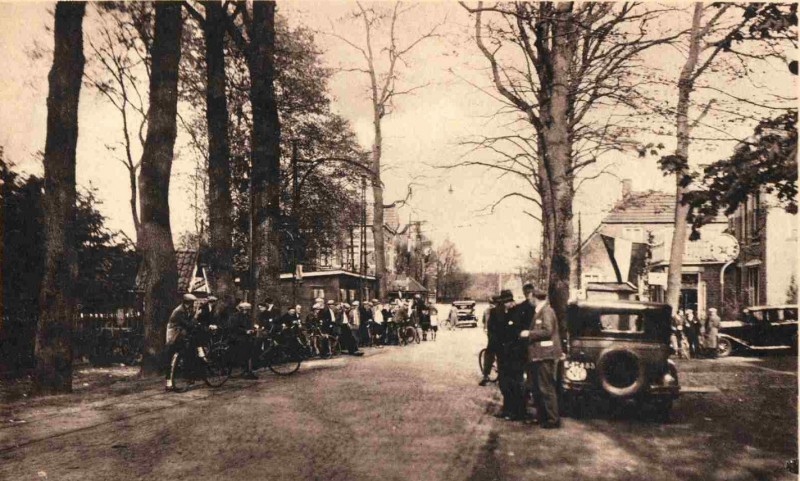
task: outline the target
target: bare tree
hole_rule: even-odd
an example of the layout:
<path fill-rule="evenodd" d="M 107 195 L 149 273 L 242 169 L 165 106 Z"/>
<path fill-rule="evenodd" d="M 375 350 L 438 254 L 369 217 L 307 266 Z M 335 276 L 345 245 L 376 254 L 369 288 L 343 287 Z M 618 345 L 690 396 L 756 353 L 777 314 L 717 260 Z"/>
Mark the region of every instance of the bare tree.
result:
<path fill-rule="evenodd" d="M 137 186 L 140 163 L 135 157 L 135 147 L 144 145 L 147 120 L 147 92 L 143 83 L 149 79 L 150 67 L 149 63 L 150 35 L 153 8 L 145 3 L 127 5 L 110 2 L 98 7 L 101 13 L 99 24 L 95 32 L 88 42 L 92 54 L 89 71 L 84 72 L 86 84 L 96 90 L 119 112 L 122 123 L 122 141 L 105 145 L 107 149 L 127 169 L 130 192 L 130 209 L 135 231 L 135 242 L 137 246 L 142 235 L 137 201 L 138 195 Z M 123 152 L 123 156 L 116 156 L 120 146 Z"/>
<path fill-rule="evenodd" d="M 675 312 L 679 306 L 681 288 L 683 256 L 688 236 L 688 218 L 691 208 L 686 198 L 693 176 L 689 166 L 690 146 L 694 140 L 739 142 L 744 141 L 703 120 L 716 113 L 756 122 L 758 117 L 724 105 L 720 95 L 714 96 L 700 108 L 700 112 L 691 120 L 689 111 L 693 104 L 692 97 L 701 88 L 714 88 L 709 85 L 697 85 L 705 73 L 729 69 L 736 75 L 745 76 L 751 67 L 745 63 L 754 59 L 761 60 L 770 56 L 783 57 L 777 53 L 775 39 L 750 38 L 759 41 L 768 50 L 763 56 L 734 49 L 731 42 L 744 40 L 743 30 L 745 26 L 759 18 L 754 15 L 732 16 L 735 4 L 704 4 L 697 2 L 692 7 L 692 22 L 687 46 L 688 52 L 677 83 L 677 105 L 674 111 L 663 112 L 675 120 L 675 134 L 677 141 L 675 153 L 661 158 L 660 165 L 663 170 L 675 175 L 676 197 L 674 230 L 671 245 L 666 300 Z M 733 99 L 736 104 L 770 110 L 777 107 L 762 104 L 754 98 L 748 99 L 737 98 L 718 90 L 716 92 Z M 691 134 L 696 127 L 705 127 L 717 132 L 719 138 L 697 138 Z M 743 63 L 740 67 L 733 66 L 721 67 L 727 60 L 720 61 L 728 52 Z M 788 34 L 785 39 L 792 45 L 796 45 L 796 39 Z M 758 28 L 749 30 L 758 33 Z"/>
<path fill-rule="evenodd" d="M 86 6 L 85 2 L 60 2 L 56 5 L 54 30 L 55 44 L 52 67 L 49 74 L 47 133 L 44 156 L 44 178 L 45 270 L 40 291 L 39 316 L 36 333 L 35 352 L 36 361 L 35 384 L 37 391 L 44 393 L 63 393 L 72 391 L 72 324 L 76 306 L 73 289 L 77 276 L 77 258 L 73 228 L 76 212 L 76 151 L 78 136 L 78 107 L 84 64 L 82 24 Z"/>
<path fill-rule="evenodd" d="M 155 24 L 152 48 L 152 61 L 149 96 L 148 125 L 141 162 L 141 173 L 139 179 L 142 236 L 140 243 L 146 275 L 144 303 L 144 349 L 142 367 L 143 374 L 156 373 L 160 367 L 160 355 L 165 342 L 166 323 L 177 296 L 177 267 L 170 223 L 169 190 L 174 147 L 177 132 L 178 66 L 180 61 L 182 24 L 181 3 L 159 2 L 155 6 Z"/>
<path fill-rule="evenodd" d="M 397 98 L 410 94 L 425 86 L 421 85 L 406 87 L 397 85 L 401 80 L 401 65 L 408 65 L 410 55 L 421 43 L 436 36 L 437 25 L 402 46 L 397 34 L 397 27 L 402 15 L 408 11 L 400 2 L 396 2 L 390 13 L 379 12 L 373 5 L 368 8 L 358 1 L 354 17 L 362 22 L 364 37 L 362 41 L 354 41 L 342 35 L 330 33 L 334 36 L 359 53 L 363 59 L 361 66 L 344 70 L 365 75 L 369 78 L 369 96 L 372 106 L 372 121 L 374 137 L 371 152 L 373 207 L 373 216 L 372 231 L 374 240 L 376 276 L 379 282 L 378 296 L 382 298 L 385 294 L 387 286 L 384 229 L 384 208 L 390 206 L 384 204 L 384 187 L 381 178 L 383 147 L 383 118 L 391 112 Z M 388 21 L 388 46 L 376 54 L 376 35 L 380 35 L 381 27 Z M 385 52 L 387 66 L 384 70 L 380 70 L 379 61 Z"/>
<path fill-rule="evenodd" d="M 531 195 L 522 194 L 540 206 L 543 228 L 544 270 L 549 272 L 548 290 L 554 307 L 563 319 L 571 285 L 576 285 L 575 270 L 571 266 L 575 245 L 572 217 L 572 204 L 576 189 L 575 180 L 581 170 L 596 163 L 604 153 L 621 147 L 614 142 L 632 125 L 624 123 L 624 117 L 607 115 L 608 109 L 635 108 L 636 77 L 633 73 L 641 52 L 656 45 L 667 43 L 679 37 L 681 32 L 656 37 L 645 26 L 664 11 L 659 8 L 643 8 L 634 3 L 582 3 L 520 2 L 485 5 L 480 1 L 475 8 L 462 4 L 475 17 L 475 42 L 490 66 L 494 97 L 504 104 L 504 113 L 511 113 L 527 127 L 518 138 L 525 143 L 524 157 L 511 155 L 500 168 L 524 175 L 533 174 Z"/>

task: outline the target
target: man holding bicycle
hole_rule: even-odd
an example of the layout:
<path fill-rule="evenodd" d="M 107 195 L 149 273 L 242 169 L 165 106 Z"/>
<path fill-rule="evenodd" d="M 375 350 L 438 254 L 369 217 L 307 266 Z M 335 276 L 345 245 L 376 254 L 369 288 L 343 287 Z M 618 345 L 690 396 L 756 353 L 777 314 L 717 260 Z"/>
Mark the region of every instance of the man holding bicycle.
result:
<path fill-rule="evenodd" d="M 242 301 L 237 307 L 237 312 L 230 319 L 230 333 L 231 345 L 235 358 L 241 362 L 243 371 L 242 377 L 246 379 L 258 379 L 253 370 L 252 364 L 255 345 L 251 336 L 254 332 L 251 317 L 251 304 Z"/>
<path fill-rule="evenodd" d="M 189 332 L 195 327 L 196 323 L 194 319 L 194 304 L 197 299 L 194 295 L 188 293 L 183 296 L 181 304 L 174 309 L 170 316 L 167 324 L 165 352 L 168 367 L 175 353 L 178 353 L 184 350 L 192 356 L 195 354 L 188 352 L 193 350 L 189 342 Z M 170 370 L 167 366 L 166 373 L 166 390 L 173 390 L 173 382 L 170 376 Z"/>
<path fill-rule="evenodd" d="M 489 381 L 489 376 L 494 363 L 501 347 L 498 344 L 496 333 L 499 327 L 490 324 L 491 313 L 495 306 L 494 299 L 490 299 L 489 307 L 484 310 L 483 317 L 483 328 L 487 335 L 487 343 L 482 369 L 483 377 L 479 384 L 481 386 L 486 386 Z"/>

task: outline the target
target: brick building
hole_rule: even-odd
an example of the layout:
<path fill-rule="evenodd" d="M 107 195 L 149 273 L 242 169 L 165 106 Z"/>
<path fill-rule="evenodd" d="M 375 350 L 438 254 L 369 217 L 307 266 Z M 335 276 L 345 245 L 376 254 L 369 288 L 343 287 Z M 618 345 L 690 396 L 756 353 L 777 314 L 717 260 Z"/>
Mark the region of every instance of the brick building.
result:
<path fill-rule="evenodd" d="M 729 230 L 739 242 L 740 251 L 732 270 L 734 277 L 729 302 L 729 309 L 737 311 L 747 306 L 764 305 L 777 305 L 797 302 L 796 295 L 791 295 L 791 286 L 796 285 L 797 251 L 798 244 L 796 215 L 790 214 L 780 207 L 772 196 L 765 194 L 751 195 L 729 218 Z"/>

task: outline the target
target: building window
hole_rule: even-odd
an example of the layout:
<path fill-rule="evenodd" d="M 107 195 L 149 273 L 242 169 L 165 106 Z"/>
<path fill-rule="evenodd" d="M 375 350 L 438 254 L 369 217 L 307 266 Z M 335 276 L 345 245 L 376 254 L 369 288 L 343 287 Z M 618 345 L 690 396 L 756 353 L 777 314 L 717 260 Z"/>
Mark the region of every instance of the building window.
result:
<path fill-rule="evenodd" d="M 314 299 L 320 298 L 324 299 L 325 297 L 325 292 L 323 288 L 313 288 L 313 295 Z"/>
<path fill-rule="evenodd" d="M 749 267 L 746 272 L 747 276 L 748 296 L 748 302 L 750 306 L 755 306 L 760 304 L 760 296 L 759 291 L 760 281 L 759 277 L 760 275 L 760 271 L 759 267 Z"/>
<path fill-rule="evenodd" d="M 622 237 L 632 242 L 643 243 L 644 241 L 644 230 L 640 227 L 627 227 L 623 229 Z"/>
<path fill-rule="evenodd" d="M 351 289 L 348 291 L 349 295 L 349 300 L 351 301 L 356 300 L 356 290 L 352 289 Z"/>
<path fill-rule="evenodd" d="M 757 193 L 748 197 L 745 203 L 743 211 L 743 220 L 742 218 L 743 237 L 746 242 L 753 240 L 754 241 L 758 241 L 759 229 L 759 222 L 761 214 L 760 203 L 760 194 Z"/>
<path fill-rule="evenodd" d="M 345 289 L 340 289 L 340 302 L 346 302 L 347 300 L 347 294 Z"/>

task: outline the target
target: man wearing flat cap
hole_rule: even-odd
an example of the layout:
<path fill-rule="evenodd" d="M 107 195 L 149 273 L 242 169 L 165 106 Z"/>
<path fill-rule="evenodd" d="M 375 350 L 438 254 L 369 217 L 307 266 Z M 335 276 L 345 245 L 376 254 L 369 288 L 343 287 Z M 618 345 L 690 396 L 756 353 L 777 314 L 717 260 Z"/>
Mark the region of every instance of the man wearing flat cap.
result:
<path fill-rule="evenodd" d="M 534 402 L 536 407 L 539 424 L 542 428 L 551 429 L 560 427 L 560 421 L 556 385 L 556 364 L 562 353 L 557 316 L 547 300 L 547 293 L 540 289 L 535 289 L 530 293 L 535 304 L 533 315 L 526 330 L 520 333 L 520 337 L 528 340 L 528 363 L 527 367 L 528 377 L 532 381 Z"/>
<path fill-rule="evenodd" d="M 165 343 L 165 360 L 168 366 L 172 359 L 175 353 L 185 349 L 189 352 L 188 337 L 189 332 L 195 324 L 194 315 L 194 304 L 197 299 L 194 295 L 188 293 L 183 295 L 180 305 L 175 308 L 168 319 Z M 166 389 L 171 390 L 173 386 L 169 367 L 166 370 Z"/>

